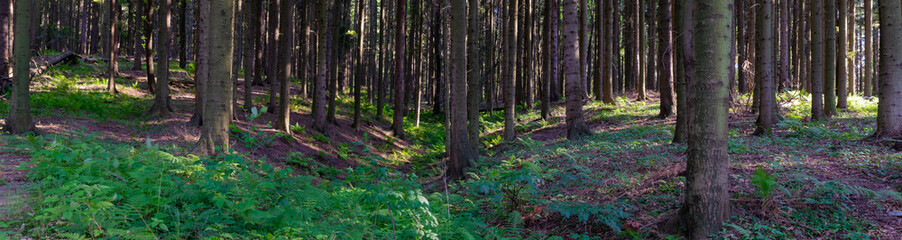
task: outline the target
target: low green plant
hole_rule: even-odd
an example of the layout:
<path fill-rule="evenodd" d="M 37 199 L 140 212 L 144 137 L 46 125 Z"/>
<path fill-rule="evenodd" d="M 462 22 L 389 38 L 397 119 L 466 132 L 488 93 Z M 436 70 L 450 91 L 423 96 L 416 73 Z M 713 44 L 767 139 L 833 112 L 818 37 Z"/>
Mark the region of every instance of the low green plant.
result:
<path fill-rule="evenodd" d="M 252 108 L 250 112 L 246 114 L 246 116 L 248 123 L 249 129 L 246 131 L 233 124 L 229 124 L 230 132 L 234 137 L 244 144 L 248 148 L 258 148 L 274 145 L 274 139 L 280 137 L 286 137 L 287 142 L 291 136 L 280 133 L 273 134 L 269 134 L 260 130 L 257 126 L 253 124 L 253 121 L 267 111 L 267 107 L 263 106 L 259 111 L 256 107 Z"/>

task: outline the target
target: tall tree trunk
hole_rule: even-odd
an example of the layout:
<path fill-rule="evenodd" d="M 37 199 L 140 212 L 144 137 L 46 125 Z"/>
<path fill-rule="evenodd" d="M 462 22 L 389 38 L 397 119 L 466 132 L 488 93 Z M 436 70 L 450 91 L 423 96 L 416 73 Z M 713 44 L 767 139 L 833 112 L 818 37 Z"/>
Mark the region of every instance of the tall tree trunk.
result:
<path fill-rule="evenodd" d="M 280 6 L 283 0 L 270 0 L 267 9 L 268 15 L 266 24 L 267 26 L 268 35 L 266 47 L 265 66 L 266 82 L 270 83 L 269 94 L 269 100 L 268 105 L 270 109 L 277 109 L 277 102 L 280 84 L 281 83 L 278 79 L 278 61 L 279 59 L 278 46 L 280 26 L 279 15 Z"/>
<path fill-rule="evenodd" d="M 147 76 L 147 81 L 148 89 L 151 93 L 156 94 L 156 82 L 154 66 L 154 51 L 153 46 L 154 40 L 153 36 L 154 22 L 154 7 L 153 0 L 147 0 L 146 4 L 144 7 L 145 12 L 144 29 L 145 39 L 144 50 L 146 58 L 145 62 L 146 66 L 145 72 Z"/>
<path fill-rule="evenodd" d="M 244 110 L 250 112 L 254 106 L 253 97 L 253 82 L 259 81 L 255 77 L 256 61 L 256 56 L 258 51 L 260 51 L 257 44 L 260 33 L 260 14 L 262 2 L 257 0 L 246 0 L 245 4 L 244 21 L 246 28 L 244 43 L 244 59 Z"/>
<path fill-rule="evenodd" d="M 31 79 L 29 63 L 31 56 L 33 14 L 41 14 L 34 9 L 34 4 L 30 1 L 18 0 L 15 6 L 14 38 L 13 47 L 13 83 L 10 102 L 10 111 L 3 130 L 15 134 L 19 134 L 37 131 L 34 124 L 31 113 L 29 88 Z"/>
<path fill-rule="evenodd" d="M 553 0 L 546 0 L 545 3 L 543 26 L 542 28 L 543 32 L 543 42 L 545 45 L 543 51 L 544 55 L 543 60 L 542 80 L 540 81 L 542 85 L 540 89 L 541 113 L 542 120 L 550 120 L 550 97 L 551 91 L 552 73 L 551 69 L 553 64 L 552 61 L 553 60 L 551 50 L 551 35 L 553 32 L 551 29 L 551 24 L 552 18 L 555 18 L 559 16 L 552 15 Z"/>
<path fill-rule="evenodd" d="M 779 55 L 779 75 L 777 91 L 781 91 L 789 86 L 790 78 L 790 35 L 789 31 L 790 27 L 790 13 L 789 0 L 779 0 L 780 8 L 780 14 L 774 16 L 779 16 L 780 25 L 779 28 L 780 33 L 779 44 Z"/>
<path fill-rule="evenodd" d="M 688 86 L 692 81 L 691 77 L 693 64 L 691 57 L 693 41 L 693 16 L 692 18 L 694 0 L 689 0 L 680 4 L 675 4 L 674 10 L 675 20 L 675 31 L 679 35 L 677 38 L 678 46 L 674 48 L 677 52 L 676 63 L 676 81 L 675 88 L 677 103 L 677 116 L 673 143 L 688 143 L 690 129 L 693 116 L 692 111 L 692 104 L 689 100 L 692 93 Z"/>
<path fill-rule="evenodd" d="M 656 90 L 656 80 L 657 62 L 658 60 L 656 56 L 657 51 L 656 44 L 657 35 L 656 34 L 656 23 L 657 19 L 656 6 L 657 6 L 656 2 L 661 0 L 646 0 L 647 10 L 645 14 L 646 23 L 645 40 L 646 47 L 644 52 L 646 53 L 645 78 L 646 90 Z"/>
<path fill-rule="evenodd" d="M 365 50 L 364 42 L 366 35 L 366 16 L 364 4 L 364 0 L 358 0 L 357 4 L 358 30 L 358 56 L 356 60 L 356 75 L 354 81 L 354 110 L 352 127 L 359 130 L 361 109 L 361 84 L 363 84 L 364 80 L 366 65 L 364 61 L 366 59 L 364 54 Z"/>
<path fill-rule="evenodd" d="M 394 84 L 395 88 L 394 95 L 394 106 L 393 121 L 392 125 L 393 133 L 397 138 L 403 139 L 405 138 L 403 125 L 404 117 L 404 113 L 406 110 L 406 105 L 404 99 L 405 86 L 405 61 L 406 51 L 405 47 L 406 21 L 406 16 L 407 0 L 397 0 L 396 5 L 396 12 L 395 19 L 397 26 L 395 33 L 395 71 Z"/>
<path fill-rule="evenodd" d="M 586 88 L 581 79 L 580 66 L 580 42 L 578 34 L 579 25 L 586 24 L 577 18 L 577 0 L 564 0 L 564 19 L 563 51 L 564 55 L 563 62 L 566 83 L 567 100 L 566 113 L 567 139 L 574 140 L 592 133 L 584 121 L 583 106 L 586 98 L 584 89 Z"/>
<path fill-rule="evenodd" d="M 898 104 L 902 101 L 902 72 L 899 68 L 902 64 L 902 60 L 898 59 L 902 54 L 902 46 L 899 41 L 902 37 L 902 16 L 898 13 L 902 12 L 902 2 L 895 0 L 882 0 L 878 1 L 879 9 L 880 33 L 879 41 L 880 51 L 879 65 L 880 66 L 880 76 L 879 99 L 878 108 L 876 137 L 895 138 L 902 137 L 902 105 Z"/>
<path fill-rule="evenodd" d="M 504 141 L 514 141 L 516 136 L 515 129 L 515 106 L 516 95 L 515 86 L 517 82 L 515 78 L 517 70 L 517 59 L 516 57 L 518 33 L 517 19 L 518 9 L 518 0 L 508 0 L 510 4 L 506 4 L 508 8 L 507 14 L 508 22 L 506 30 L 508 31 L 506 51 L 505 55 L 507 68 L 505 72 L 505 84 L 502 89 L 504 97 L 505 107 L 504 120 L 505 118 L 504 133 Z"/>
<path fill-rule="evenodd" d="M 10 41 L 10 27 L 11 5 L 12 0 L 4 0 L 0 2 L 0 78 L 6 78 L 10 77 L 11 65 L 10 56 L 12 45 Z"/>
<path fill-rule="evenodd" d="M 131 70 L 141 70 L 143 65 L 143 36 L 141 31 L 137 24 L 139 24 L 141 18 L 140 13 L 144 12 L 143 8 L 144 0 L 132 0 L 135 4 L 132 6 L 130 6 L 131 14 L 132 14 L 131 18 L 136 19 L 132 22 L 136 24 L 128 26 L 132 29 L 133 42 L 134 59 L 133 64 Z M 85 38 L 81 41 L 87 41 L 85 33 Z M 83 20 L 87 18 L 83 16 Z M 82 13 L 86 15 L 88 13 Z M 87 44 L 86 42 L 81 44 Z M 89 2 L 84 0 L 82 1 Z"/>
<path fill-rule="evenodd" d="M 737 20 L 737 41 L 738 39 L 737 48 L 738 66 L 739 70 L 737 76 L 737 89 L 738 93 L 743 94 L 748 92 L 747 74 L 745 66 L 747 65 L 748 57 L 748 40 L 749 42 L 748 29 L 749 26 L 748 21 L 749 17 L 747 16 L 750 11 L 748 8 L 749 0 L 736 0 L 737 4 L 737 11 L 739 16 Z"/>
<path fill-rule="evenodd" d="M 479 148 L 481 128 L 479 121 L 480 116 L 479 111 L 479 107 L 481 99 L 481 88 L 482 72 L 479 55 L 479 42 L 482 31 L 481 20 L 479 16 L 479 0 L 469 0 L 469 18 L 468 31 L 466 41 L 467 46 L 465 52 L 467 61 L 465 65 L 467 67 L 466 76 L 467 82 L 466 86 L 467 92 L 467 114 L 469 143 L 470 143 L 474 152 L 478 152 Z M 459 7 L 465 3 L 452 4 L 452 12 L 458 10 L 454 7 Z M 453 21 L 465 21 L 459 19 L 460 15 L 452 14 Z M 455 50 L 454 45 L 454 40 L 452 40 L 452 51 Z M 452 57 L 461 57 L 454 55 L 455 52 L 452 52 Z"/>
<path fill-rule="evenodd" d="M 595 40 L 597 44 L 595 48 L 597 53 L 594 59 L 596 64 L 593 68 L 595 71 L 593 86 L 593 93 L 595 96 L 595 100 L 599 101 L 603 100 L 603 70 L 603 66 L 606 62 L 604 60 L 604 56 L 607 55 L 605 44 L 604 34 L 605 28 L 603 27 L 604 15 L 604 2 L 601 0 L 595 0 Z"/>
<path fill-rule="evenodd" d="M 756 75 L 760 80 L 760 102 L 757 123 L 756 134 L 769 134 L 776 121 L 774 108 L 776 109 L 774 65 L 775 54 L 774 53 L 774 33 L 773 29 L 774 19 L 774 0 L 759 0 L 759 13 L 757 17 L 757 39 L 756 56 Z"/>
<path fill-rule="evenodd" d="M 462 177 L 466 168 L 473 166 L 473 160 L 476 156 L 468 138 L 467 127 L 467 80 L 468 76 L 467 41 L 467 0 L 452 0 L 451 5 L 452 18 L 451 25 L 451 47 L 450 78 L 452 82 L 450 94 L 450 129 L 451 133 L 450 138 L 451 148 L 446 151 L 449 156 L 448 167 L 445 176 L 450 179 L 456 179 Z M 478 4 L 472 4 L 471 8 L 478 9 Z"/>
<path fill-rule="evenodd" d="M 209 10 L 203 10 L 209 14 L 205 18 L 210 21 L 205 24 L 209 38 L 200 41 L 209 40 L 207 47 L 204 51 L 207 56 L 207 69 L 209 78 L 204 89 L 206 98 L 204 100 L 203 126 L 200 138 L 194 152 L 200 154 L 218 154 L 228 152 L 229 144 L 228 125 L 231 119 L 230 111 L 232 94 L 231 69 L 233 58 L 232 32 L 234 15 L 234 1 L 227 0 L 210 1 Z"/>
<path fill-rule="evenodd" d="M 149 114 L 162 117 L 166 117 L 172 110 L 169 100 L 169 70 L 170 48 L 170 37 L 169 30 L 171 26 L 171 17 L 170 10 L 171 0 L 160 0 L 160 17 L 159 21 L 160 25 L 158 35 L 158 41 L 159 45 L 158 50 L 159 54 L 158 59 L 158 76 L 156 90 L 155 100 L 153 105 L 149 111 Z M 149 58 L 148 62 L 152 62 L 152 58 Z"/>
<path fill-rule="evenodd" d="M 643 101 L 647 98 L 646 93 L 646 87 L 644 73 L 646 58 L 646 48 L 647 46 L 644 42 L 644 21 L 644 5 L 642 0 L 636 0 L 635 7 L 636 22 L 634 23 L 636 32 L 635 35 L 635 41 L 638 56 L 636 60 L 636 71 L 635 86 L 638 94 L 637 101 Z"/>
<path fill-rule="evenodd" d="M 848 88 L 847 82 L 849 81 L 847 73 L 848 71 L 847 64 L 848 42 L 852 40 L 847 38 L 847 34 L 848 28 L 847 29 L 848 0 L 839 0 L 839 5 L 837 6 L 839 9 L 839 28 L 836 53 L 837 55 L 836 59 L 837 73 L 836 83 L 838 99 L 837 103 L 834 107 L 841 109 L 846 109 L 847 107 Z"/>
<path fill-rule="evenodd" d="M 107 23 L 109 24 L 107 27 L 108 31 L 107 46 L 107 57 L 109 58 L 107 91 L 113 93 L 118 93 L 115 83 L 115 79 L 119 74 L 117 53 L 119 48 L 118 26 L 119 16 L 119 8 L 118 1 L 114 0 L 110 0 L 106 2 L 107 17 L 108 15 Z"/>
<path fill-rule="evenodd" d="M 321 132 L 325 131 L 326 123 L 326 102 L 327 100 L 326 83 L 328 76 L 328 67 L 327 52 L 332 50 L 327 47 L 328 37 L 331 33 L 330 26 L 328 19 L 328 6 L 332 0 L 318 0 L 319 15 L 317 23 L 318 30 L 317 35 L 318 42 L 317 47 L 317 67 L 316 71 L 317 75 L 315 82 L 314 93 L 314 98 L 312 112 L 314 121 L 313 125 L 316 130 Z"/>
<path fill-rule="evenodd" d="M 729 189 L 728 185 L 729 165 L 729 156 L 727 147 L 728 127 L 729 67 L 730 37 L 732 12 L 730 8 L 730 0 L 695 1 L 693 51 L 687 53 L 693 66 L 691 70 L 692 80 L 689 87 L 693 93 L 693 107 L 687 154 L 686 189 L 683 210 L 689 239 L 705 239 L 711 234 L 721 231 L 722 222 L 729 217 Z"/>
<path fill-rule="evenodd" d="M 874 68 L 872 60 L 874 55 L 873 44 L 873 35 L 872 31 L 873 25 L 872 0 L 864 0 L 864 14 L 865 20 L 863 28 L 864 28 L 864 37 L 865 53 L 864 60 L 865 64 L 864 68 L 863 91 L 864 96 L 873 96 L 872 92 L 873 88 L 872 84 L 874 83 Z"/>
<path fill-rule="evenodd" d="M 578 13 L 579 20 L 578 30 L 579 70 L 580 77 L 578 90 L 583 92 L 583 98 L 588 98 L 588 70 L 588 61 L 587 63 L 588 55 L 589 39 L 588 13 L 588 9 L 587 0 L 579 0 Z"/>
<path fill-rule="evenodd" d="M 659 14 L 658 23 L 658 38 L 659 42 L 658 50 L 660 74 L 658 80 L 658 89 L 660 93 L 660 109 L 659 118 L 667 118 L 673 114 L 673 106 L 674 102 L 673 95 L 673 85 L 672 81 L 673 77 L 673 52 L 672 17 L 671 0 L 658 0 Z"/>
<path fill-rule="evenodd" d="M 280 4 L 280 10 L 278 38 L 279 49 L 278 54 L 278 81 L 280 81 L 280 100 L 278 116 L 276 123 L 276 129 L 290 134 L 290 101 L 291 97 L 289 93 L 290 87 L 290 78 L 292 62 L 293 36 L 294 36 L 292 23 L 294 6 L 292 1 L 285 1 Z"/>
<path fill-rule="evenodd" d="M 606 104 L 614 104 L 614 90 L 613 73 L 615 64 L 614 56 L 619 54 L 619 48 L 614 48 L 619 39 L 614 37 L 614 32 L 619 31 L 614 24 L 615 18 L 614 9 L 616 4 L 619 4 L 619 1 L 607 0 L 603 0 L 604 4 L 604 12 L 603 16 L 605 29 L 604 30 L 603 38 L 607 40 L 603 46 L 604 50 L 602 66 L 603 72 L 603 78 L 602 83 L 603 92 L 602 101 Z M 618 20 L 619 22 L 619 15 L 616 15 Z"/>
<path fill-rule="evenodd" d="M 204 118 L 203 116 L 204 112 L 206 87 L 209 77 L 209 61 L 208 50 L 210 45 L 208 20 L 210 8 L 208 1 L 197 1 L 195 9 L 196 18 L 195 29 L 195 46 L 196 56 L 195 63 L 196 67 L 195 72 L 195 111 L 188 125 L 197 126 L 202 126 Z"/>
<path fill-rule="evenodd" d="M 188 0 L 177 0 L 179 5 L 178 10 L 179 10 L 177 23 L 179 32 L 178 39 L 178 47 L 177 47 L 179 59 L 179 67 L 183 69 L 187 67 L 188 60 L 187 53 L 187 43 L 188 39 L 187 30 L 187 8 Z"/>
<path fill-rule="evenodd" d="M 825 41 L 824 52 L 824 85 L 823 89 L 824 95 L 824 112 L 826 117 L 831 117 L 836 114 L 837 110 L 836 98 L 837 70 L 837 52 L 836 41 L 837 37 L 836 26 L 836 0 L 828 0 L 824 9 L 825 16 L 823 16 Z"/>
<path fill-rule="evenodd" d="M 826 65 L 825 56 L 825 16 L 824 1 L 813 1 L 812 9 L 812 42 L 811 47 L 812 51 L 811 70 L 812 75 L 811 88 L 812 96 L 811 119 L 815 121 L 827 118 L 824 112 L 824 85 Z"/>

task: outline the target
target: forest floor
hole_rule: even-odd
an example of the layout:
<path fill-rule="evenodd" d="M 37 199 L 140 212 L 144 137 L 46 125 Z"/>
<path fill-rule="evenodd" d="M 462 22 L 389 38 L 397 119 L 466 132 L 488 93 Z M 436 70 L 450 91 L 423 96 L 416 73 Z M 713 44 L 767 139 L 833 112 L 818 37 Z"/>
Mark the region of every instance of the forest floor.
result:
<path fill-rule="evenodd" d="M 231 147 L 245 158 L 262 160 L 280 169 L 295 169 L 299 174 L 315 176 L 320 181 L 337 181 L 353 177 L 347 170 L 375 164 L 420 177 L 424 192 L 436 193 L 455 203 L 455 212 L 475 214 L 485 225 L 477 233 L 488 238 L 545 238 L 552 235 L 570 239 L 668 239 L 678 235 L 678 212 L 685 186 L 685 144 L 671 144 L 675 117 L 659 120 L 655 94 L 649 101 L 632 101 L 636 95 L 619 98 L 615 106 L 592 102 L 586 108 L 587 123 L 598 134 L 576 141 L 565 140 L 564 109 L 557 105 L 550 120 L 541 120 L 535 110 L 519 114 L 518 141 L 504 144 L 499 137 L 504 122 L 500 112 L 483 115 L 483 155 L 468 178 L 447 188 L 436 182 L 443 169 L 442 159 L 444 130 L 441 118 L 425 113 L 420 127 L 405 123 L 410 136 L 403 140 L 392 137 L 389 130 L 390 108 L 382 119 L 373 117 L 374 106 L 364 103 L 363 123 L 359 131 L 351 128 L 352 99 L 341 95 L 337 100 L 337 122 L 322 133 L 310 129 L 309 101 L 293 98 L 291 136 L 271 129 L 276 116 L 269 111 L 256 118 L 242 110 L 233 125 Z M 850 97 L 850 108 L 825 122 L 807 121 L 808 102 L 796 92 L 786 92 L 779 96 L 784 119 L 771 136 L 753 136 L 755 116 L 748 109 L 748 96 L 739 96 L 731 111 L 729 134 L 731 217 L 719 235 L 728 239 L 867 239 L 902 239 L 902 195 L 902 155 L 881 141 L 864 140 L 874 129 L 876 100 Z M 199 128 L 187 125 L 193 113 L 193 87 L 185 70 L 172 65 L 177 84 L 172 84 L 173 113 L 165 117 L 144 115 L 154 99 L 146 90 L 145 76 L 139 71 L 124 70 L 117 82 L 121 94 L 115 95 L 103 92 L 103 63 L 51 69 L 32 84 L 32 105 L 36 123 L 42 134 L 91 139 L 136 147 L 152 145 L 175 155 L 187 154 L 200 135 Z M 0 152 L 0 236 L 28 236 L 26 214 L 32 214 L 36 203 L 27 201 L 30 181 L 24 168 L 17 167 L 31 158 L 31 153 L 15 144 L 24 141 L 21 137 L 3 137 Z M 268 103 L 268 93 L 258 86 L 255 91 L 255 103 Z M 8 114 L 8 101 L 0 101 L 0 115 Z M 291 95 L 300 96 L 300 88 L 295 82 Z M 120 69 L 130 69 L 130 63 L 122 62 Z M 449 190 L 461 199 L 448 198 Z"/>

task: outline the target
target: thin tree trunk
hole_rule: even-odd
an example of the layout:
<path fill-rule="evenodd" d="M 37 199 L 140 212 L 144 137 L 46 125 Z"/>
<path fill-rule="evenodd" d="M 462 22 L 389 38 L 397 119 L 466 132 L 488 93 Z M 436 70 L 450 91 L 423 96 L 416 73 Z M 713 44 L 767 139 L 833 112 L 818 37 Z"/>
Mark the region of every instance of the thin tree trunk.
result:
<path fill-rule="evenodd" d="M 614 56 L 619 54 L 619 49 L 614 47 L 618 41 L 620 40 L 614 37 L 614 32 L 619 30 L 614 26 L 615 13 L 614 9 L 616 4 L 619 4 L 619 1 L 607 0 L 603 0 L 605 7 L 603 19 L 605 27 L 603 37 L 610 41 L 603 44 L 604 52 L 602 66 L 604 76 L 602 81 L 603 89 L 603 94 L 602 101 L 606 104 L 614 104 L 614 99 L 613 95 L 614 89 L 614 72 L 613 74 L 615 63 Z M 618 17 L 619 22 L 619 14 Z"/>
<path fill-rule="evenodd" d="M 317 75 L 314 86 L 314 97 L 312 113 L 314 121 L 313 125 L 316 130 L 321 132 L 325 131 L 326 123 L 326 103 L 327 99 L 326 92 L 326 81 L 328 76 L 327 53 L 330 49 L 326 47 L 329 40 L 330 30 L 328 18 L 328 6 L 331 0 L 320 0 L 318 3 L 318 13 L 319 15 L 317 23 L 318 30 L 316 36 L 318 42 L 317 47 L 317 66 L 316 73 Z"/>
<path fill-rule="evenodd" d="M 772 109 L 776 109 L 774 65 L 775 54 L 774 53 L 774 33 L 773 29 L 774 19 L 774 0 L 759 0 L 759 12 L 756 26 L 758 27 L 756 45 L 756 75 L 760 80 L 760 107 L 758 114 L 756 134 L 770 134 L 771 129 L 776 122 L 775 113 Z"/>
<path fill-rule="evenodd" d="M 864 96 L 873 96 L 872 92 L 874 80 L 874 65 L 872 61 L 874 55 L 873 38 L 872 27 L 873 29 L 872 10 L 872 0 L 864 0 L 864 14 L 865 20 L 863 28 L 864 28 L 864 37 L 865 53 L 864 60 L 865 64 L 864 68 L 863 91 Z"/>
<path fill-rule="evenodd" d="M 131 70 L 141 70 L 143 65 L 143 50 L 142 45 L 144 40 L 142 38 L 142 33 L 140 29 L 137 25 L 140 21 L 140 13 L 144 12 L 143 8 L 144 0 L 132 0 L 136 4 L 130 8 L 132 14 L 131 18 L 136 20 L 131 21 L 136 24 L 128 26 L 132 29 L 133 43 L 134 59 L 133 64 Z M 85 34 L 85 38 L 81 41 L 87 41 Z M 87 0 L 82 1 L 88 2 Z M 85 17 L 82 18 L 86 19 Z"/>
<path fill-rule="evenodd" d="M 195 110 L 194 114 L 189 122 L 189 125 L 196 126 L 203 126 L 205 102 L 206 87 L 209 77 L 209 62 L 208 50 L 211 42 L 208 38 L 209 23 L 208 20 L 210 8 L 208 1 L 197 1 L 196 9 L 195 40 L 196 57 L 195 62 L 196 67 L 195 74 Z"/>
<path fill-rule="evenodd" d="M 679 45 L 675 48 L 677 53 L 676 76 L 675 90 L 677 97 L 677 116 L 673 143 L 686 143 L 688 142 L 692 119 L 693 118 L 691 96 L 693 94 L 688 87 L 692 80 L 692 71 L 693 63 L 691 58 L 693 38 L 693 19 L 692 17 L 694 0 L 689 0 L 680 4 L 675 4 L 674 11 L 676 18 L 674 22 L 676 27 L 675 31 L 679 35 L 676 39 Z"/>
<path fill-rule="evenodd" d="M 404 101 L 405 83 L 405 59 L 406 51 L 405 47 L 406 19 L 406 15 L 407 0 L 397 0 L 396 5 L 396 20 L 397 28 L 395 31 L 395 71 L 394 84 L 395 88 L 394 95 L 394 105 L 393 121 L 392 125 L 393 133 L 397 138 L 403 139 L 405 138 L 403 125 L 404 115 L 404 111 L 406 111 L 406 105 Z"/>
<path fill-rule="evenodd" d="M 553 64 L 551 40 L 551 36 L 553 32 L 551 28 L 551 24 L 552 18 L 556 18 L 558 16 L 553 15 L 552 7 L 555 0 L 545 0 L 545 16 L 543 22 L 543 43 L 545 43 L 543 60 L 543 74 L 541 84 L 542 84 L 540 97 L 541 105 L 541 118 L 546 121 L 550 119 L 550 103 L 551 85 L 553 73 L 551 69 Z"/>
<path fill-rule="evenodd" d="M 292 62 L 293 37 L 294 35 L 292 22 L 293 18 L 292 11 L 294 7 L 291 0 L 280 3 L 279 33 L 278 40 L 279 48 L 278 71 L 278 79 L 280 82 L 280 102 L 278 116 L 276 123 L 276 129 L 290 134 L 290 101 L 291 97 L 289 93 L 290 87 L 290 78 Z"/>
<path fill-rule="evenodd" d="M 178 47 L 177 47 L 179 59 L 179 68 L 184 69 L 186 68 L 188 63 L 187 50 L 187 43 L 188 39 L 187 30 L 187 8 L 188 0 L 177 0 L 179 5 L 178 9 L 179 11 L 178 15 L 179 17 L 177 21 L 179 33 L 178 38 Z"/>
<path fill-rule="evenodd" d="M 154 65 L 154 61 L 153 36 L 154 22 L 153 18 L 154 12 L 154 7 L 153 0 L 148 0 L 144 8 L 145 12 L 144 30 L 145 38 L 144 50 L 146 58 L 147 58 L 145 62 L 146 66 L 145 72 L 147 76 L 147 83 L 149 92 L 156 94 L 155 89 L 157 88 L 156 83 Z"/>
<path fill-rule="evenodd" d="M 118 1 L 114 0 L 108 0 L 106 4 L 107 6 L 108 25 L 107 56 L 109 59 L 107 91 L 113 93 L 118 93 L 118 90 L 116 89 L 115 80 L 119 73 L 117 52 L 119 48 L 118 26 L 119 16 L 119 8 Z"/>
<path fill-rule="evenodd" d="M 823 89 L 824 97 L 824 113 L 826 117 L 831 117 L 836 114 L 837 110 L 836 98 L 837 72 L 837 50 L 836 43 L 837 39 L 836 24 L 836 0 L 828 0 L 824 9 L 825 16 L 823 16 L 825 41 L 824 52 L 824 85 Z"/>
<path fill-rule="evenodd" d="M 257 52 L 259 51 L 257 43 L 260 33 L 260 28 L 258 27 L 260 23 L 260 13 L 262 4 L 261 1 L 253 0 L 247 0 L 245 3 L 244 22 L 246 27 L 244 49 L 245 47 L 244 56 L 244 110 L 249 112 L 254 108 L 253 93 L 253 82 L 257 81 L 255 77 L 256 59 Z"/>
<path fill-rule="evenodd" d="M 672 19 L 671 0 L 658 0 L 659 13 L 658 28 L 658 37 L 659 43 L 658 50 L 660 74 L 658 80 L 660 96 L 660 109 L 659 118 L 667 118 L 673 114 L 673 106 L 674 102 L 673 95 L 673 50 Z"/>
<path fill-rule="evenodd" d="M 11 5 L 12 0 L 4 0 L 0 2 L 0 78 L 9 78 L 12 69 L 11 65 L 10 56 L 12 45 L 10 41 L 10 27 Z"/>
<path fill-rule="evenodd" d="M 847 29 L 848 0 L 839 0 L 839 5 L 837 6 L 839 9 L 839 28 L 836 55 L 837 77 L 836 82 L 838 102 L 835 106 L 839 109 L 847 109 L 847 102 L 848 92 L 847 83 L 849 80 L 847 73 L 848 72 L 847 59 L 848 46 L 847 44 L 851 39 L 847 39 L 847 35 L 848 27 Z"/>
<path fill-rule="evenodd" d="M 361 84 L 363 84 L 364 80 L 366 65 L 364 61 L 366 59 L 364 55 L 365 49 L 364 43 L 366 35 L 365 33 L 366 29 L 365 25 L 366 23 L 366 12 L 363 2 L 364 0 L 357 0 L 358 32 L 358 57 L 356 60 L 356 75 L 354 81 L 354 110 L 352 127 L 359 130 L 361 109 Z"/>
<path fill-rule="evenodd" d="M 159 53 L 158 59 L 159 63 L 158 72 L 159 79 L 156 79 L 156 92 L 154 104 L 149 111 L 149 115 L 155 115 L 161 117 L 166 117 L 172 110 L 169 100 L 169 67 L 170 49 L 169 42 L 170 36 L 169 31 L 171 24 L 170 4 L 172 0 L 160 0 L 160 17 L 159 21 L 160 25 L 158 36 L 158 40 L 159 46 L 157 50 Z M 152 62 L 152 57 L 147 62 Z M 151 53 L 147 56 L 152 56 Z M 150 70 L 152 67 L 148 67 Z"/>
<path fill-rule="evenodd" d="M 481 99 L 481 88 L 482 72 L 479 55 L 479 42 L 482 31 L 481 20 L 479 16 L 479 0 L 469 0 L 469 23 L 467 29 L 468 31 L 466 41 L 467 46 L 465 51 L 467 72 L 466 70 L 467 108 L 467 115 L 469 144 L 471 144 L 473 152 L 478 152 L 479 148 L 481 128 L 479 121 L 480 116 L 479 111 L 479 107 Z M 452 5 L 452 11 L 457 11 L 456 7 L 461 7 L 467 4 L 459 3 Z M 458 12 L 454 12 L 452 18 L 456 21 L 465 21 L 459 20 L 460 16 Z M 453 54 L 461 54 L 453 52 L 451 57 L 461 57 Z M 460 49 L 455 48 L 452 41 L 452 51 Z M 452 33 L 453 38 L 456 34 Z"/>
<path fill-rule="evenodd" d="M 506 48 L 507 48 L 505 55 L 507 68 L 505 72 L 505 84 L 502 88 L 505 102 L 505 110 L 504 140 L 509 142 L 515 140 L 516 135 L 515 130 L 515 108 L 516 92 L 515 90 L 517 66 L 516 52 L 517 48 L 517 34 L 518 28 L 517 24 L 518 0 L 508 0 L 510 4 L 506 4 L 508 7 L 507 16 L 508 20 L 507 28 L 505 28 L 508 32 Z"/>
<path fill-rule="evenodd" d="M 824 42 L 825 36 L 825 9 L 822 1 L 814 1 L 811 10 L 813 11 L 812 18 L 812 42 L 811 46 L 812 52 L 812 63 L 811 71 L 812 75 L 811 88 L 812 96 L 811 119 L 815 121 L 822 120 L 826 118 L 824 111 L 824 85 L 826 65 L 825 56 L 825 46 Z"/>

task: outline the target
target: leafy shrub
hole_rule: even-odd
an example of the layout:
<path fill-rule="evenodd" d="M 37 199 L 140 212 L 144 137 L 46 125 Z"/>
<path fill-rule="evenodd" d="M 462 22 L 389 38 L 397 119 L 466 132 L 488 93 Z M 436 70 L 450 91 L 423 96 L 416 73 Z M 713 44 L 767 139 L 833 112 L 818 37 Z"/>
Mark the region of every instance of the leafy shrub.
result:
<path fill-rule="evenodd" d="M 400 174 L 384 168 L 364 167 L 347 171 L 347 180 L 322 182 L 314 186 L 310 177 L 296 176 L 288 169 L 279 169 L 233 154 L 212 158 L 180 157 L 153 149 L 103 143 L 93 139 L 68 139 L 42 136 L 31 141 L 30 147 L 33 157 L 27 164 L 30 168 L 29 178 L 34 180 L 36 212 L 25 218 L 26 234 L 48 238 L 194 239 L 203 238 L 234 239 L 271 239 L 278 237 L 309 239 L 460 239 L 476 235 L 473 229 L 485 229 L 478 219 L 452 211 L 445 195 L 437 194 L 426 195 L 421 192 L 415 176 Z"/>

